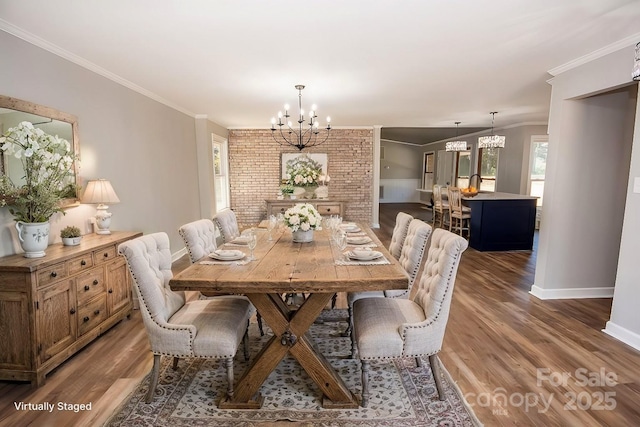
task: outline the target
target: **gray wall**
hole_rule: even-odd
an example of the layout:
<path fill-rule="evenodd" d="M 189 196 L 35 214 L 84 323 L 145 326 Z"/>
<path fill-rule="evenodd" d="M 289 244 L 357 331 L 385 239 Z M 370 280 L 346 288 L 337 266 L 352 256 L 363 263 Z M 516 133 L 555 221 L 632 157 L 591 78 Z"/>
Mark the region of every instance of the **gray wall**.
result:
<path fill-rule="evenodd" d="M 532 135 L 547 135 L 547 125 L 523 125 L 504 129 L 497 128 L 495 132 L 497 134 L 504 135 L 506 139 L 505 147 L 500 149 L 498 164 L 497 191 L 519 194 L 525 194 L 527 189 L 527 176 L 529 164 L 529 153 Z M 479 137 L 491 134 L 489 132 L 466 136 L 462 135 L 454 139 L 465 140 L 471 148 L 472 164 L 474 169 L 477 162 L 477 146 Z M 436 152 L 445 149 L 446 141 L 426 145 L 422 151 L 428 151 L 432 150 Z"/>
<path fill-rule="evenodd" d="M 634 52 L 633 45 L 565 72 L 551 80 L 552 88 L 547 173 L 535 281 L 532 293 L 542 298 L 598 297 L 614 295 L 611 317 L 605 331 L 640 350 L 640 324 L 637 320 L 637 308 L 640 303 L 640 291 L 637 264 L 639 250 L 638 241 L 640 234 L 640 194 L 633 192 L 633 180 L 640 175 L 640 135 L 638 131 L 640 111 L 637 107 L 637 83 L 631 81 L 630 75 L 633 64 Z M 586 188 L 586 193 L 576 188 L 577 183 Z"/>
<path fill-rule="evenodd" d="M 182 224 L 200 217 L 200 209 L 196 152 L 195 119 L 11 35 L 0 31 L 0 51 L 4 59 L 0 68 L 0 93 L 54 108 L 78 117 L 81 154 L 80 176 L 83 181 L 96 178 L 105 178 L 111 181 L 121 201 L 109 208 L 113 215 L 111 228 L 115 230 L 137 230 L 147 233 L 162 231 L 169 233 L 173 253 L 183 248 L 177 229 Z M 82 205 L 68 210 L 66 216 L 57 215 L 52 218 L 50 242 L 59 241 L 59 230 L 66 225 L 76 225 L 86 232 L 88 218 L 95 214 L 95 206 Z M 17 242 L 13 219 L 5 207 L 0 212 L 0 256 L 21 252 Z"/>

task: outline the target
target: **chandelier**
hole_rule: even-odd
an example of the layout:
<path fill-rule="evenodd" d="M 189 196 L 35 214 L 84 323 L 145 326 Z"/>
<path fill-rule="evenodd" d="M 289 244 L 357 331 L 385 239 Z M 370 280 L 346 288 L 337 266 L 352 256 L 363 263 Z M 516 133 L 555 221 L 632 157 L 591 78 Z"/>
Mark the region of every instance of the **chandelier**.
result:
<path fill-rule="evenodd" d="M 447 151 L 466 151 L 467 149 L 467 143 L 468 142 L 464 141 L 454 140 L 456 141 L 450 141 L 446 142 L 445 149 Z M 461 122 L 457 121 L 456 123 L 455 121 L 456 127 L 456 140 L 458 137 L 458 126 Z"/>
<path fill-rule="evenodd" d="M 495 115 L 499 112 L 491 112 L 492 117 L 492 121 L 491 136 L 485 136 L 479 137 L 478 142 L 478 148 L 504 148 L 506 139 L 505 136 L 495 135 L 494 132 L 494 121 Z"/>
<path fill-rule="evenodd" d="M 277 121 L 275 117 L 271 119 L 271 129 L 273 138 L 279 145 L 296 147 L 301 151 L 305 148 L 307 148 L 319 145 L 327 141 L 331 130 L 330 117 L 327 117 L 327 125 L 323 132 L 323 136 L 317 136 L 321 133 L 319 122 L 316 120 L 317 116 L 316 106 L 312 105 L 308 115 L 308 122 L 305 124 L 305 116 L 302 107 L 302 90 L 306 87 L 303 85 L 296 85 L 295 87 L 299 92 L 299 112 L 297 122 L 297 127 L 296 129 L 290 120 L 289 105 L 285 103 L 284 110 L 284 114 L 279 110 Z"/>

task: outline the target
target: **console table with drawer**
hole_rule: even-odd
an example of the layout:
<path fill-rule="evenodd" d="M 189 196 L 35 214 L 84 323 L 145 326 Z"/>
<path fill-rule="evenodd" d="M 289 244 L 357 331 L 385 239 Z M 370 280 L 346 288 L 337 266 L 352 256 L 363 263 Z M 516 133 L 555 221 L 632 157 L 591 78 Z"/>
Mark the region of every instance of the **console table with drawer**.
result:
<path fill-rule="evenodd" d="M 280 200 L 276 199 L 265 199 L 267 218 L 271 215 L 276 215 L 279 213 L 283 213 L 288 209 L 298 203 L 311 203 L 318 211 L 322 216 L 333 215 L 345 216 L 345 208 L 346 202 L 342 200 L 330 199 L 284 199 Z"/>
<path fill-rule="evenodd" d="M 0 380 L 30 381 L 33 386 L 41 386 L 49 372 L 125 317 L 130 315 L 132 308 L 132 291 L 131 282 L 124 258 L 117 254 L 117 245 L 142 234 L 138 232 L 116 232 L 109 235 L 86 234 L 78 246 L 49 245 L 43 258 L 26 258 L 19 254 L 0 258 Z"/>

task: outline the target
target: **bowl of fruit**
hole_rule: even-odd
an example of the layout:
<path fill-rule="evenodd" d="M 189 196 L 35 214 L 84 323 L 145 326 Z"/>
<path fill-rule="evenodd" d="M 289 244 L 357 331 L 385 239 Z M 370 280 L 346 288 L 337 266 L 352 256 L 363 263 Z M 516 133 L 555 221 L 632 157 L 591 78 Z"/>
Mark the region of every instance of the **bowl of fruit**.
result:
<path fill-rule="evenodd" d="M 466 197 L 473 197 L 477 195 L 478 194 L 478 190 L 477 188 L 473 186 L 468 186 L 470 187 L 462 188 L 460 190 L 461 194 Z"/>

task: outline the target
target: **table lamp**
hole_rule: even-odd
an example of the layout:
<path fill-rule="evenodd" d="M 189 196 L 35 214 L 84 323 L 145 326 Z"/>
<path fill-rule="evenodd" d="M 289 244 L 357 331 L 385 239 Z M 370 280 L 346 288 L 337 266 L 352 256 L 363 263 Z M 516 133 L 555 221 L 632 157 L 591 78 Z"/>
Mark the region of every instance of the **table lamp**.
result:
<path fill-rule="evenodd" d="M 82 198 L 82 203 L 93 204 L 98 204 L 97 211 L 95 216 L 97 229 L 95 234 L 111 234 L 109 229 L 111 220 L 112 213 L 107 212 L 108 207 L 107 204 L 119 203 L 120 201 L 109 181 L 104 179 L 98 179 L 89 181 Z"/>

